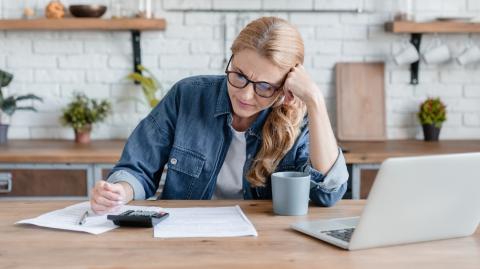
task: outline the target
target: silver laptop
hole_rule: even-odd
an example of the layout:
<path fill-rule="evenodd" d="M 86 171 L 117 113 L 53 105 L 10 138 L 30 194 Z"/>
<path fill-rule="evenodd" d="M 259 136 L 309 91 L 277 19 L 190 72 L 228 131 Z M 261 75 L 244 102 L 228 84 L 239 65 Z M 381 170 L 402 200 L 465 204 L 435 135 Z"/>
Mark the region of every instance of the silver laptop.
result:
<path fill-rule="evenodd" d="M 474 233 L 480 221 L 480 153 L 459 154 L 396 158 L 387 159 L 382 164 L 370 193 L 365 207 L 360 217 L 333 219 L 325 219 L 296 223 L 290 226 L 294 229 L 345 249 L 352 250 L 425 241 L 467 236 Z"/>

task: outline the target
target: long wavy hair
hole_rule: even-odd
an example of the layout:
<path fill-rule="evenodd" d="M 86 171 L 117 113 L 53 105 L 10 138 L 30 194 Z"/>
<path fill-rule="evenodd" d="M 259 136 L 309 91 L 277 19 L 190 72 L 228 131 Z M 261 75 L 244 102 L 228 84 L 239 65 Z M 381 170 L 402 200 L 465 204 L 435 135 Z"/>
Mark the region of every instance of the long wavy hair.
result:
<path fill-rule="evenodd" d="M 283 99 L 279 98 L 272 106 L 272 110 L 263 126 L 262 133 L 262 141 L 261 146 L 254 159 L 251 167 L 247 175 L 247 179 L 253 187 L 265 186 L 268 178 L 275 170 L 281 160 L 292 147 L 300 132 L 300 128 L 306 111 L 305 105 L 295 97 L 295 101 L 288 104 L 283 104 Z M 255 51 L 282 69 L 288 70 L 298 64 L 303 64 L 304 60 L 304 44 L 300 34 L 297 29 L 286 20 L 275 17 L 262 17 L 251 22 L 241 31 L 234 41 L 231 48 L 232 53 L 235 54 L 245 49 L 250 49 Z"/>

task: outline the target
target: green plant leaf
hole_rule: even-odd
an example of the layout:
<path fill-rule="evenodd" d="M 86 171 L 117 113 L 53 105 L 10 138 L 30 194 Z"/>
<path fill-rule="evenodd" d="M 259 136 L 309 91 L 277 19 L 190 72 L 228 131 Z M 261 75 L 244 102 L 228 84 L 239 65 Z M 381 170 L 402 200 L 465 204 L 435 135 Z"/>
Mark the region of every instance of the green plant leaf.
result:
<path fill-rule="evenodd" d="M 150 70 L 145 67 L 141 65 L 137 65 L 138 69 L 143 72 L 144 71 L 148 76 L 138 73 L 132 73 L 127 76 L 127 78 L 133 81 L 137 82 L 141 85 L 143 93 L 147 102 L 152 108 L 157 105 L 159 101 L 156 97 L 156 93 L 162 89 L 161 85 Z"/>
<path fill-rule="evenodd" d="M 15 113 L 16 110 L 29 110 L 36 111 L 33 106 L 28 106 L 18 107 L 18 102 L 23 102 L 21 101 L 27 100 L 42 101 L 42 98 L 36 95 L 32 94 L 28 94 L 20 96 L 13 96 L 6 97 L 3 93 L 2 88 L 10 84 L 13 79 L 13 75 L 5 71 L 0 70 L 0 111 L 4 112 L 6 115 L 11 116 Z"/>
<path fill-rule="evenodd" d="M 437 127 L 440 127 L 445 120 L 446 122 L 446 107 L 441 100 L 437 97 L 438 98 L 429 98 L 423 102 L 420 106 L 417 116 L 421 124 L 426 124 L 428 125 L 433 124 Z"/>
<path fill-rule="evenodd" d="M 1 105 L 1 110 L 6 114 L 10 116 L 12 116 L 16 109 L 16 102 L 14 98 L 13 97 L 9 97 L 5 99 L 4 100 Z"/>
<path fill-rule="evenodd" d="M 27 100 L 35 100 L 43 102 L 43 99 L 42 98 L 37 96 L 33 94 L 29 94 L 25 95 L 16 97 L 16 101 Z"/>
<path fill-rule="evenodd" d="M 64 125 L 73 127 L 76 131 L 84 128 L 96 122 L 100 122 L 104 120 L 112 111 L 110 102 L 107 100 L 100 100 L 92 99 L 88 98 L 85 94 L 81 93 L 75 93 L 72 102 L 70 102 L 64 110 L 62 115 L 60 118 L 60 122 Z"/>
<path fill-rule="evenodd" d="M 15 109 L 20 110 L 28 110 L 36 112 L 38 111 L 35 107 L 31 106 L 27 106 L 25 107 L 18 107 Z"/>
<path fill-rule="evenodd" d="M 13 74 L 7 72 L 0 69 L 0 88 L 8 86 L 13 79 Z"/>

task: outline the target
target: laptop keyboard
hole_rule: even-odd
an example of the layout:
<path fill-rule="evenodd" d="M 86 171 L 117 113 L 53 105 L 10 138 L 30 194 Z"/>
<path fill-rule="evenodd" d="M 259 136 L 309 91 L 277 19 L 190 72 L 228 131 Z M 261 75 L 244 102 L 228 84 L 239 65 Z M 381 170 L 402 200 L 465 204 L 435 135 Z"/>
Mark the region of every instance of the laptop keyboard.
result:
<path fill-rule="evenodd" d="M 328 235 L 338 239 L 346 242 L 350 242 L 351 237 L 355 228 L 348 228 L 344 229 L 335 230 L 325 231 L 321 232 L 324 233 Z"/>

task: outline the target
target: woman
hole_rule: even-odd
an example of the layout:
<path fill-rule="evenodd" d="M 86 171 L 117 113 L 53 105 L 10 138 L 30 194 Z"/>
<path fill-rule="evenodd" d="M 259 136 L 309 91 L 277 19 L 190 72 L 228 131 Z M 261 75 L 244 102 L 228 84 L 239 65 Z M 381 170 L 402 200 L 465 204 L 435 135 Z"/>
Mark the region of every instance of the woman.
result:
<path fill-rule="evenodd" d="M 264 17 L 251 22 L 242 30 L 231 47 L 232 55 L 226 69 L 226 76 L 200 76 L 187 78 L 176 83 L 159 104 L 136 128 L 128 139 L 120 160 L 110 173 L 107 182 L 99 181 L 93 189 L 91 203 L 93 210 L 98 213 L 106 213 L 133 199 L 144 199 L 155 195 L 165 163 L 168 168 L 161 199 L 271 199 L 270 175 L 276 171 L 294 170 L 309 172 L 312 180 L 310 198 L 315 203 L 322 206 L 331 206 L 345 194 L 348 175 L 344 158 L 337 144 L 331 127 L 322 93 L 304 69 L 304 45 L 299 32 L 285 20 L 273 17 Z"/>

